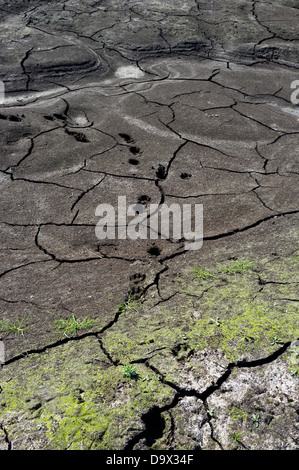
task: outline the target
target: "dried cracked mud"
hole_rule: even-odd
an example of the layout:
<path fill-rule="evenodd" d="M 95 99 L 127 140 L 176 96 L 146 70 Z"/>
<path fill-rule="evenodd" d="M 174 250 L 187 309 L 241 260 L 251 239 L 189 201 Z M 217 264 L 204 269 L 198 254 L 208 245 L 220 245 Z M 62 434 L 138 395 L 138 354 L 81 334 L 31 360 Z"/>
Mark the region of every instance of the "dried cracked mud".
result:
<path fill-rule="evenodd" d="M 0 450 L 96 449 L 101 450 L 290 450 L 299 449 L 298 414 L 299 337 L 298 332 L 298 155 L 299 107 L 291 101 L 291 83 L 298 79 L 299 9 L 298 0 L 159 1 L 69 0 L 64 1 L 6 0 L 0 4 L 1 79 L 5 86 L 5 99 L 0 107 L 1 149 L 1 257 L 0 314 L 2 363 L 0 373 Z M 186 250 L 184 239 L 98 239 L 95 233 L 97 205 L 106 203 L 117 206 L 118 196 L 126 196 L 128 204 L 203 204 L 203 246 L 197 250 Z"/>

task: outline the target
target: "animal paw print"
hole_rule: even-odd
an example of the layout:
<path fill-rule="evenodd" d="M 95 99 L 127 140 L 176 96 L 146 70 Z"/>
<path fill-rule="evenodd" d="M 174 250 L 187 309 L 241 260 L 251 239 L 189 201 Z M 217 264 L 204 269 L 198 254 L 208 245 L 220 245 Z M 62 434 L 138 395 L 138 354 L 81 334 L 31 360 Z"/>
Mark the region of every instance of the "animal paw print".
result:
<path fill-rule="evenodd" d="M 136 273 L 130 276 L 130 295 L 135 298 L 140 298 L 142 295 L 144 291 L 143 285 L 142 284 L 146 277 L 146 275 L 141 273 Z"/>

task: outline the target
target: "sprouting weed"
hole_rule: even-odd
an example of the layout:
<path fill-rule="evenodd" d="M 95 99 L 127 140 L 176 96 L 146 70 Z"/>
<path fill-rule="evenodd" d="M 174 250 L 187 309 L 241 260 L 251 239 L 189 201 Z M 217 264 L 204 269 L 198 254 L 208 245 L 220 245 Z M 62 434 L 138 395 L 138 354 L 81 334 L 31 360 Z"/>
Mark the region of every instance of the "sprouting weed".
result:
<path fill-rule="evenodd" d="M 138 306 L 141 302 L 142 300 L 142 296 L 141 298 L 137 300 L 134 296 L 130 295 L 129 295 L 126 301 L 118 307 L 118 312 L 124 313 L 122 312 L 128 312 L 133 310 L 138 313 Z"/>
<path fill-rule="evenodd" d="M 217 318 L 210 318 L 209 323 L 210 324 L 216 323 L 215 324 L 217 325 L 215 326 L 220 326 L 221 324 L 221 320 L 220 322 L 219 317 L 215 317 Z"/>
<path fill-rule="evenodd" d="M 252 420 L 255 425 L 256 428 L 260 427 L 259 426 L 259 424 L 261 420 L 260 415 L 258 414 L 253 413 L 252 416 Z"/>
<path fill-rule="evenodd" d="M 225 266 L 220 264 L 218 264 L 219 270 L 227 274 L 231 274 L 240 273 L 244 272 L 245 270 L 252 269 L 253 267 L 253 263 L 248 260 L 244 260 L 240 259 L 242 260 L 237 260 L 232 262 L 229 266 Z"/>
<path fill-rule="evenodd" d="M 137 379 L 138 378 L 138 374 L 133 365 L 131 364 L 126 364 L 122 370 L 122 372 L 125 377 Z"/>
<path fill-rule="evenodd" d="M 29 329 L 29 326 L 25 326 L 26 321 L 29 319 L 30 315 L 25 315 L 21 318 L 20 319 L 18 315 L 17 318 L 14 322 L 10 320 L 0 320 L 0 331 L 10 331 L 15 334 L 19 334 L 23 335 L 25 330 Z"/>
<path fill-rule="evenodd" d="M 76 318 L 74 314 L 72 314 L 69 318 L 65 319 L 60 318 L 60 319 L 54 321 L 54 323 L 56 327 L 56 331 L 59 333 L 63 333 L 63 335 L 68 337 L 71 335 L 76 333 L 77 331 L 93 325 L 95 322 L 95 320 L 87 318 L 88 317 L 82 318 Z"/>
<path fill-rule="evenodd" d="M 240 438 L 242 434 L 241 432 L 237 433 L 235 431 L 232 435 L 232 438 L 234 442 L 240 442 Z"/>
<path fill-rule="evenodd" d="M 149 374 L 148 374 L 142 378 L 142 381 L 150 381 L 151 380 L 151 376 L 150 378 Z"/>
<path fill-rule="evenodd" d="M 270 345 L 280 344 L 284 344 L 284 342 L 276 337 L 277 336 L 272 336 L 270 343 Z"/>
<path fill-rule="evenodd" d="M 196 265 L 194 265 L 194 269 L 192 271 L 191 269 L 192 277 L 194 278 L 207 279 L 213 277 L 214 277 L 214 275 L 206 271 L 206 268 L 196 267 Z"/>

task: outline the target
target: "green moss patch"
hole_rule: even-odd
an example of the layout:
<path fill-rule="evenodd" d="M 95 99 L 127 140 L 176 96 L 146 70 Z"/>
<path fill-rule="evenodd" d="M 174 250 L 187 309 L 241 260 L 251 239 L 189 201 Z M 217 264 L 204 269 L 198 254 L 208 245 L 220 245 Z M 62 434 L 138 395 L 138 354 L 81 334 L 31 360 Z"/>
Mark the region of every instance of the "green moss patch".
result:
<path fill-rule="evenodd" d="M 216 261 L 212 266 L 192 267 L 176 278 L 176 294 L 171 300 L 159 303 L 155 306 L 146 302 L 139 305 L 138 312 L 125 312 L 114 326 L 108 330 L 103 337 L 104 344 L 114 359 L 123 363 L 167 351 L 179 361 L 185 361 L 194 352 L 208 348 L 212 351 L 216 349 L 221 350 L 229 361 L 244 359 L 255 359 L 267 356 L 285 342 L 292 341 L 299 336 L 298 306 L 295 301 L 297 289 L 295 278 L 295 264 L 299 262 L 295 256 L 281 258 L 272 264 L 267 259 L 257 263 L 252 260 L 235 259 L 222 264 Z M 289 281 L 271 281 L 273 270 L 280 270 L 280 278 L 284 280 L 288 271 Z"/>
<path fill-rule="evenodd" d="M 134 380 L 124 376 L 121 366 L 116 367 L 109 362 L 95 339 L 87 338 L 79 341 L 73 341 L 65 345 L 49 350 L 45 353 L 29 357 L 3 368 L 1 382 L 0 420 L 6 428 L 11 439 L 20 438 L 26 439 L 24 435 L 24 428 L 33 435 L 39 435 L 44 449 L 121 449 L 127 441 L 144 428 L 141 416 L 154 405 L 162 406 L 172 399 L 173 391 L 159 381 L 156 375 L 140 364 L 136 365 L 138 379 Z"/>

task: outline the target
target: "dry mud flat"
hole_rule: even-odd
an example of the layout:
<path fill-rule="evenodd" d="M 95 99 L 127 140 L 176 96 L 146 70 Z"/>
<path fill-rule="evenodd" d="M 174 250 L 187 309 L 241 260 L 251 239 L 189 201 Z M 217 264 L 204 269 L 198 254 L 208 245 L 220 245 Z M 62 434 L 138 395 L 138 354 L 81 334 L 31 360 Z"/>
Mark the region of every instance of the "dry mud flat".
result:
<path fill-rule="evenodd" d="M 46 1 L 6 1 L 0 8 L 1 63 L 0 78 L 5 84 L 5 99 L 0 109 L 1 141 L 1 260 L 0 313 L 2 366 L 0 372 L 0 449 L 199 450 L 298 450 L 298 382 L 299 366 L 298 315 L 298 106 L 291 101 L 291 83 L 298 78 L 298 6 L 296 1 L 186 1 L 182 2 Z M 183 240 L 170 239 L 142 240 L 97 240 L 95 207 L 105 202 L 117 206 L 118 196 L 126 196 L 127 204 L 203 204 L 204 236 L 202 249 L 187 251 Z"/>

